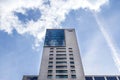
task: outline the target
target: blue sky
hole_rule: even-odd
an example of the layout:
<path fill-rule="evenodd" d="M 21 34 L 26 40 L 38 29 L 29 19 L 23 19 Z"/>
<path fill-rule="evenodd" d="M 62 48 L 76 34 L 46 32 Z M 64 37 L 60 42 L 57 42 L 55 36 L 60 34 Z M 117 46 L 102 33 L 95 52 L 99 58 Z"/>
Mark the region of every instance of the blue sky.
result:
<path fill-rule="evenodd" d="M 23 75 L 38 75 L 39 73 L 40 64 L 42 52 L 45 30 L 48 28 L 75 28 L 82 59 L 83 64 L 85 73 L 87 75 L 100 75 L 105 74 L 105 75 L 109 74 L 118 75 L 120 74 L 120 35 L 119 37 L 120 31 L 120 26 L 119 28 L 120 22 L 120 7 L 119 9 L 120 1 L 118 0 L 70 0 L 72 1 L 66 0 L 61 0 L 57 1 L 53 0 L 33 0 L 29 1 L 19 0 L 5 0 L 7 1 L 2 0 L 0 4 L 0 59 L 0 76 L 1 80 L 22 80 Z M 5 6 L 8 5 L 8 7 Z"/>

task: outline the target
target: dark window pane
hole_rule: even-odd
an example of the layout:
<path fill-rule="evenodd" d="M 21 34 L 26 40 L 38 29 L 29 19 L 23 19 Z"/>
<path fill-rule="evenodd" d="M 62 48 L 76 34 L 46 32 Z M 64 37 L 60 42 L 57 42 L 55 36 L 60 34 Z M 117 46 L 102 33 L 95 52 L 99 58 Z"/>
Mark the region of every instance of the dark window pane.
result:
<path fill-rule="evenodd" d="M 53 50 L 54 48 L 53 47 L 49 48 Z"/>
<path fill-rule="evenodd" d="M 67 68 L 67 66 L 56 66 L 56 68 Z"/>
<path fill-rule="evenodd" d="M 71 50 L 69 50 L 69 52 L 74 52 Z"/>
<path fill-rule="evenodd" d="M 120 76 L 117 78 L 120 80 Z"/>
<path fill-rule="evenodd" d="M 71 73 L 75 73 L 75 70 L 71 70 Z"/>
<path fill-rule="evenodd" d="M 56 73 L 67 73 L 67 70 L 56 70 Z"/>
<path fill-rule="evenodd" d="M 74 64 L 74 62 L 72 61 L 70 61 L 70 64 Z"/>
<path fill-rule="evenodd" d="M 53 64 L 53 62 L 51 61 L 49 61 L 49 64 Z"/>
<path fill-rule="evenodd" d="M 76 75 L 71 75 L 71 78 L 76 78 Z"/>
<path fill-rule="evenodd" d="M 52 73 L 52 70 L 48 70 L 48 73 Z"/>
<path fill-rule="evenodd" d="M 71 60 L 73 60 L 72 56 L 70 59 Z"/>
<path fill-rule="evenodd" d="M 71 68 L 75 68 L 75 66 L 70 66 Z"/>
<path fill-rule="evenodd" d="M 108 76 L 110 77 L 106 77 L 107 79 L 108 80 L 117 80 L 117 78 L 113 76 Z"/>
<path fill-rule="evenodd" d="M 66 54 L 56 54 L 56 56 L 66 56 Z"/>
<path fill-rule="evenodd" d="M 51 52 L 55 52 L 51 50 L 50 52 L 53 53 Z"/>
<path fill-rule="evenodd" d="M 54 66 L 51 65 L 49 66 L 48 67 L 48 68 L 52 68 Z"/>
<path fill-rule="evenodd" d="M 56 60 L 66 60 L 66 57 L 62 57 L 60 58 L 56 58 Z"/>
<path fill-rule="evenodd" d="M 50 56 L 53 56 L 53 54 L 50 54 Z"/>
<path fill-rule="evenodd" d="M 37 80 L 37 77 L 27 77 L 27 80 Z"/>
<path fill-rule="evenodd" d="M 73 54 L 68 54 L 71 56 L 73 56 Z"/>
<path fill-rule="evenodd" d="M 49 59 L 49 60 L 53 60 L 53 57 L 52 57 L 50 58 Z"/>
<path fill-rule="evenodd" d="M 47 78 L 51 79 L 52 77 L 52 75 L 48 75 Z"/>
<path fill-rule="evenodd" d="M 68 78 L 68 75 L 56 75 L 56 78 Z"/>
<path fill-rule="evenodd" d="M 67 63 L 67 61 L 57 61 L 56 64 L 60 64 Z"/>
<path fill-rule="evenodd" d="M 93 80 L 92 77 L 85 77 L 85 80 Z"/>
<path fill-rule="evenodd" d="M 95 80 L 105 80 L 104 77 L 95 77 L 94 76 Z"/>

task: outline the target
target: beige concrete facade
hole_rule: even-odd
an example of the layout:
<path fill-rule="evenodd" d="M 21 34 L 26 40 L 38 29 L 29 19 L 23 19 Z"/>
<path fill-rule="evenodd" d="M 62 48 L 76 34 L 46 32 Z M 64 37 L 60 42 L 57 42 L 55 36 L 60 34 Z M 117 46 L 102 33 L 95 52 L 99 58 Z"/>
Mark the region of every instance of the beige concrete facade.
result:
<path fill-rule="evenodd" d="M 41 64 L 40 71 L 38 78 L 38 80 L 85 80 L 85 79 L 82 63 L 80 55 L 80 53 L 78 45 L 76 36 L 75 31 L 75 29 L 64 29 L 65 37 L 65 44 L 67 45 L 63 46 L 56 47 L 50 46 L 44 46 L 43 51 Z"/>

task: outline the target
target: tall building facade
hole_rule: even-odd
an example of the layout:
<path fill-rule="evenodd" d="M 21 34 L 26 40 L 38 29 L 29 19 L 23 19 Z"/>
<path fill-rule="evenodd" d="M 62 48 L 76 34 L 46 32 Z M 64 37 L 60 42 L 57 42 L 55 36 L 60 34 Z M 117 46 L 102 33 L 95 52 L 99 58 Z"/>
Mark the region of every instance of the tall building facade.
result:
<path fill-rule="evenodd" d="M 51 80 L 49 79 L 56 80 L 84 80 L 84 73 L 82 63 L 80 56 L 79 48 L 78 47 L 77 40 L 76 36 L 75 31 L 74 29 L 47 29 L 45 39 L 43 51 L 42 60 L 40 69 L 40 73 L 38 79 L 39 80 Z"/>
<path fill-rule="evenodd" d="M 87 75 L 86 77 L 84 74 L 81 58 L 76 36 L 75 31 L 75 29 L 48 29 L 47 28 L 46 33 L 44 44 L 42 56 L 41 65 L 39 75 L 25 75 L 23 76 L 23 80 L 120 80 L 120 76 L 119 75 L 115 76 L 110 75 L 108 76 L 102 75 L 104 76 Z"/>

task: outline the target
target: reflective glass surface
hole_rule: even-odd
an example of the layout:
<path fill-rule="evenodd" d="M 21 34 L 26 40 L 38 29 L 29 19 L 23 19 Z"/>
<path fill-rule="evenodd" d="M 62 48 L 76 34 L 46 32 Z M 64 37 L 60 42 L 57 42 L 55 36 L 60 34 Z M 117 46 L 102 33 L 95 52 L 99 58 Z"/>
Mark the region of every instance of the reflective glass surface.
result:
<path fill-rule="evenodd" d="M 107 78 L 107 80 L 116 80 L 118 79 L 114 76 L 110 76 L 105 78 Z"/>
<path fill-rule="evenodd" d="M 92 77 L 85 77 L 85 80 L 93 80 Z"/>
<path fill-rule="evenodd" d="M 120 76 L 117 78 L 120 80 Z"/>
<path fill-rule="evenodd" d="M 68 75 L 56 75 L 56 78 L 68 78 Z"/>
<path fill-rule="evenodd" d="M 37 80 L 37 77 L 27 77 L 27 80 Z"/>
<path fill-rule="evenodd" d="M 47 29 L 46 33 L 44 46 L 65 46 L 65 39 L 64 30 L 62 29 Z"/>
<path fill-rule="evenodd" d="M 94 76 L 95 80 L 105 80 L 105 78 L 103 77 L 95 77 Z"/>

